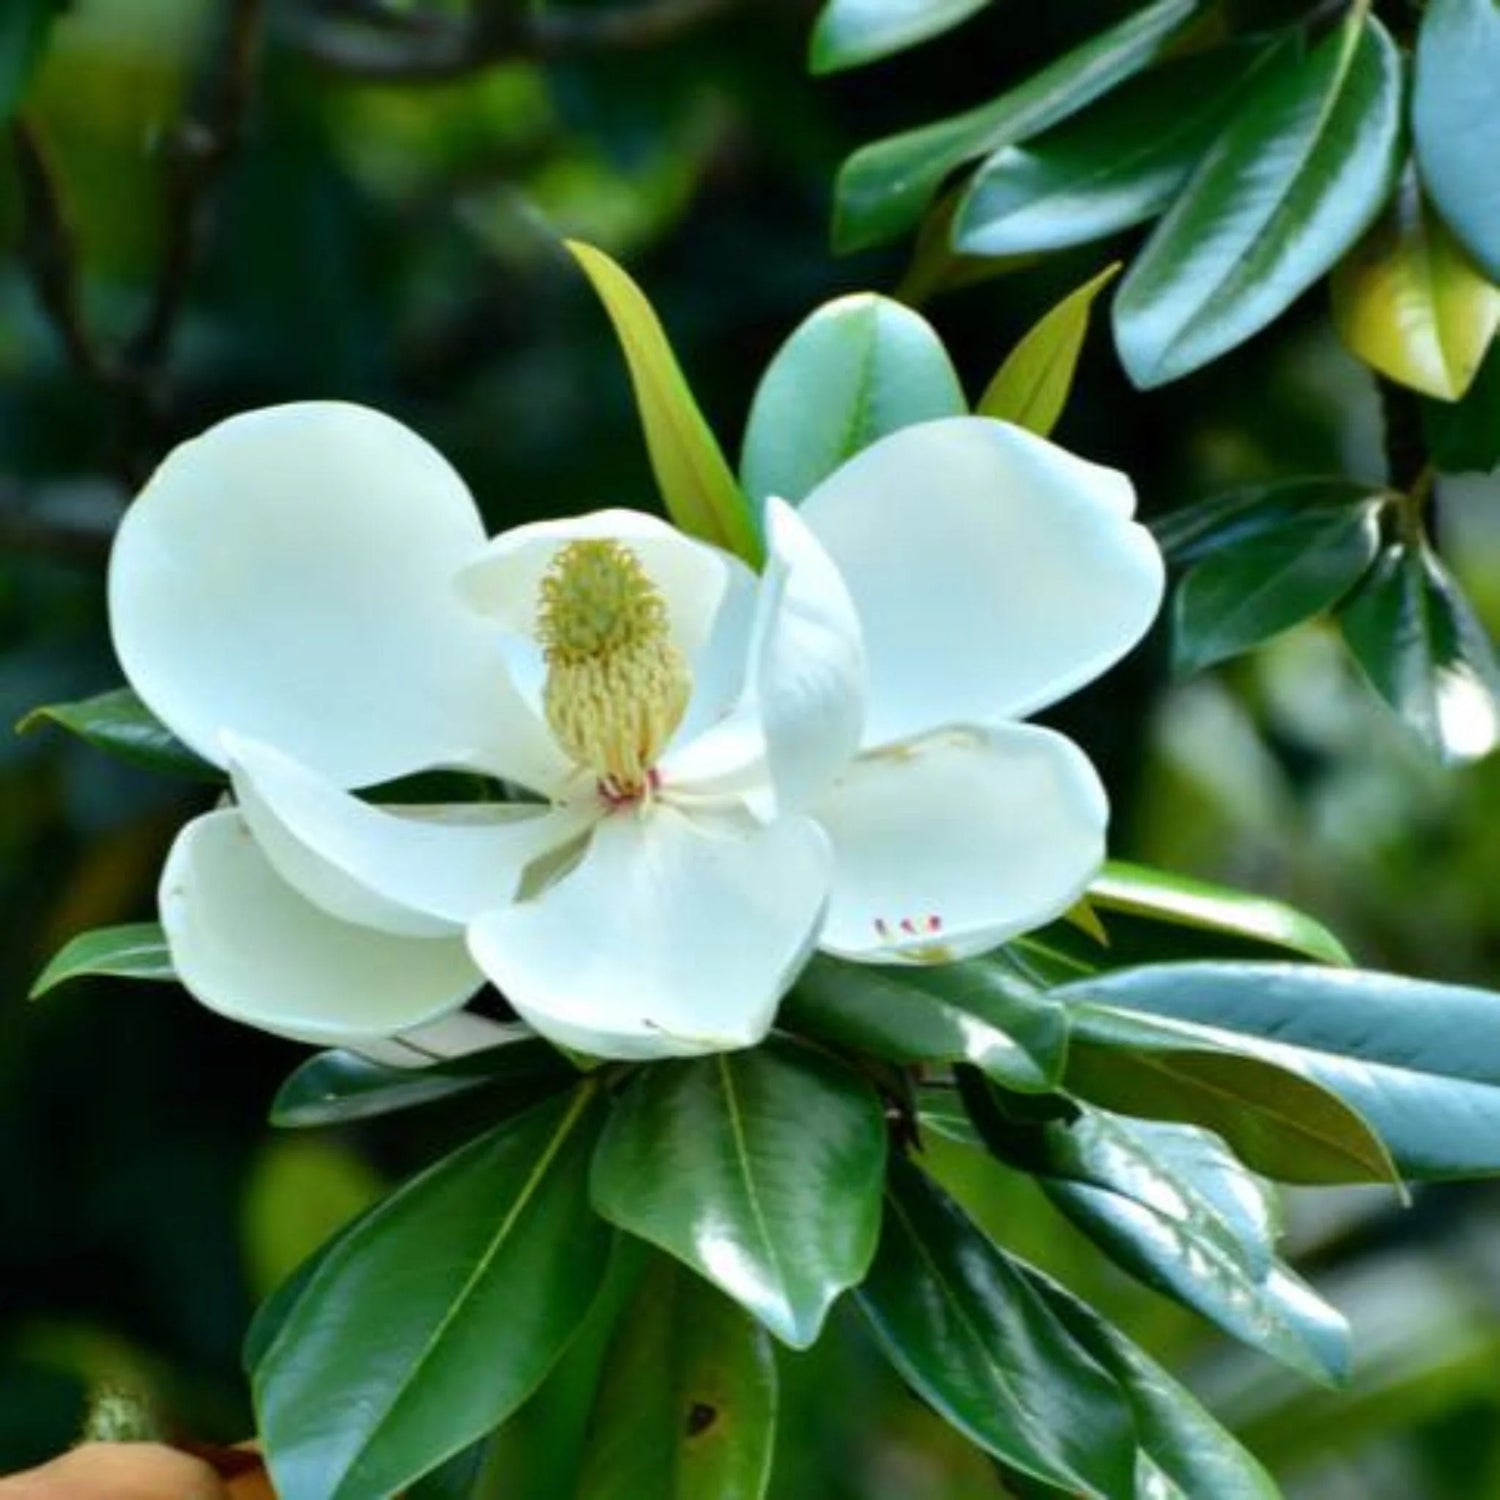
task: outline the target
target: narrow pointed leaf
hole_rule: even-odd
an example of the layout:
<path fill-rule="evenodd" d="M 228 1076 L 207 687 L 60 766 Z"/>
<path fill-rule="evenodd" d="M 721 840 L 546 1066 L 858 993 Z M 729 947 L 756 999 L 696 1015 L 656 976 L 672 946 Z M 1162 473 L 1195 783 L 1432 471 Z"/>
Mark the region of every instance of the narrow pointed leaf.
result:
<path fill-rule="evenodd" d="M 880 1102 L 871 1087 L 845 1066 L 805 1046 L 775 1041 L 754 1050 L 683 1062 L 661 1062 L 642 1072 L 619 1100 L 594 1160 L 590 1189 L 595 1207 L 608 1221 L 670 1253 L 717 1285 L 787 1345 L 802 1349 L 815 1341 L 834 1298 L 863 1277 L 875 1249 L 887 1139 Z"/>
<path fill-rule="evenodd" d="M 1371 503 L 1361 508 L 1314 511 L 1217 551 L 1193 565 L 1179 583 L 1172 602 L 1173 670 L 1185 676 L 1253 649 L 1294 626 L 1323 613 L 1348 594 L 1373 563 L 1381 545 L 1378 507 Z"/>
<path fill-rule="evenodd" d="M 1128 1115 L 1202 1126 L 1222 1136 L 1246 1164 L 1267 1176 L 1290 1183 L 1396 1182 L 1396 1172 L 1386 1147 L 1355 1107 L 1322 1083 L 1293 1056 L 1272 1059 L 1262 1048 L 1241 1048 L 1235 1039 L 1179 1022 L 1150 1021 L 1106 1000 L 1108 975 L 1067 987 L 1071 1028 L 1066 1085 L 1078 1097 Z"/>
<path fill-rule="evenodd" d="M 1431 751 L 1446 762 L 1459 763 L 1480 758 L 1500 744 L 1500 673 L 1489 639 L 1456 581 L 1426 545 L 1393 544 L 1387 549 L 1339 614 L 1345 641 L 1374 689 Z"/>
<path fill-rule="evenodd" d="M 1200 9 L 1200 0 L 1158 0 L 1108 30 L 1095 36 L 989 103 L 951 118 L 868 145 L 855 153 L 842 167 L 836 187 L 834 241 L 840 251 L 854 250 L 895 238 L 915 225 L 947 175 L 961 165 L 1033 136 L 1073 114 L 1150 64 L 1175 32 Z"/>
<path fill-rule="evenodd" d="M 813 74 L 826 74 L 867 64 L 946 32 L 986 7 L 991 0 L 828 0 L 815 28 L 810 45 L 809 66 Z"/>
<path fill-rule="evenodd" d="M 1500 281 L 1500 187 L 1495 168 L 1500 158 L 1500 121 L 1495 108 L 1496 79 L 1500 76 L 1500 11 L 1492 0 L 1430 0 L 1424 11 L 1418 36 L 1413 104 L 1413 124 L 1418 160 L 1426 187 L 1446 220 L 1492 280 Z"/>
<path fill-rule="evenodd" d="M 340 1049 L 321 1052 L 303 1062 L 283 1083 L 271 1105 L 270 1122 L 280 1128 L 311 1127 L 375 1117 L 496 1085 L 563 1087 L 578 1078 L 578 1072 L 556 1049 L 535 1036 L 523 1036 L 500 1045 L 445 1062 L 417 1068 L 393 1067 Z"/>
<path fill-rule="evenodd" d="M 1331 284 L 1335 323 L 1346 346 L 1368 365 L 1398 383 L 1442 400 L 1455 401 L 1467 392 L 1500 323 L 1500 290 L 1489 281 L 1424 199 L 1414 173 L 1407 176 L 1397 194 L 1368 233 L 1335 270 Z"/>
<path fill-rule="evenodd" d="M 31 988 L 30 998 L 36 999 L 68 980 L 88 976 L 107 976 L 156 981 L 175 981 L 176 977 L 164 932 L 159 923 L 140 923 L 97 929 L 80 934 L 68 942 L 48 963 Z"/>
<path fill-rule="evenodd" d="M 876 1262 L 856 1297 L 886 1356 L 914 1390 L 958 1430 L 1010 1467 L 1074 1494 L 1108 1500 L 1132 1493 L 1135 1447 L 1133 1420 L 1119 1387 L 999 1249 L 917 1168 L 902 1161 L 893 1163 L 885 1226 Z"/>
<path fill-rule="evenodd" d="M 912 424 L 966 413 L 968 407 L 951 362 L 938 336 L 922 316 L 888 298 L 866 293 L 841 298 L 818 309 L 795 330 L 773 359 L 757 389 L 748 423 L 741 469 L 745 491 L 757 507 L 773 496 L 796 504 L 847 459 L 882 436 Z"/>
<path fill-rule="evenodd" d="M 696 403 L 655 312 L 639 287 L 612 259 L 590 246 L 571 241 L 568 247 L 589 278 L 610 317 L 629 368 L 654 473 L 668 514 L 681 530 L 759 564 L 763 546 L 748 507 L 718 443 Z"/>
<path fill-rule="evenodd" d="M 1133 1414 L 1138 1448 L 1135 1484 L 1128 1492 L 1141 1500 L 1279 1500 L 1279 1490 L 1260 1464 L 1217 1423 L 1192 1396 L 1112 1324 L 1037 1269 L 1010 1255 L 1007 1260 L 1077 1341 L 1117 1382 Z"/>
<path fill-rule="evenodd" d="M 1266 47 L 1238 44 L 1174 59 L 1147 71 L 1074 118 L 1021 145 L 1005 148 L 988 159 L 964 191 L 953 229 L 954 245 L 968 255 L 1013 255 L 1061 249 L 1106 237 L 1151 219 L 1169 206 L 1238 104 L 1246 84 L 1268 54 Z"/>
<path fill-rule="evenodd" d="M 1118 262 L 1107 267 L 1050 309 L 1013 349 L 982 396 L 976 411 L 981 415 L 1008 421 L 1046 437 L 1052 432 L 1066 404 L 1089 325 L 1090 311 L 1097 297 L 1122 268 Z"/>
<path fill-rule="evenodd" d="M 1303 57 L 1282 56 L 1266 69 L 1133 266 L 1114 303 L 1116 339 L 1125 368 L 1138 387 L 1154 387 L 1186 375 L 1235 348 L 1270 323 L 1333 265 L 1367 228 L 1392 190 L 1400 162 L 1402 86 L 1401 57 L 1383 26 L 1355 11 L 1344 26 Z"/>
<path fill-rule="evenodd" d="M 1325 963 L 1348 966 L 1353 963 L 1346 949 L 1329 930 L 1313 918 L 1281 902 L 1171 872 L 1120 861 L 1110 861 L 1090 888 L 1089 899 L 1097 909 L 1250 938 Z"/>
<path fill-rule="evenodd" d="M 945 965 L 900 967 L 853 964 L 819 955 L 807 968 L 781 1010 L 780 1023 L 817 1039 L 863 1051 L 901 1065 L 965 1060 L 1014 1090 L 1037 1093 L 1052 1088 L 1062 1077 L 1067 1043 L 1066 1011 L 1046 996 L 1006 975 L 992 963 L 974 961 Z"/>
<path fill-rule="evenodd" d="M 194 753 L 166 729 L 132 689 L 121 687 L 78 702 L 48 705 L 34 709 L 19 722 L 18 732 L 25 733 L 49 723 L 67 730 L 99 748 L 144 768 L 211 782 L 224 781 L 224 773 Z"/>
<path fill-rule="evenodd" d="M 1195 963 L 1153 966 L 1097 976 L 1064 989 L 1062 998 L 1195 1024 L 1224 1043 L 1298 1069 L 1349 1101 L 1381 1135 L 1404 1176 L 1418 1179 L 1500 1174 L 1500 996 L 1481 989 L 1307 965 Z"/>
<path fill-rule="evenodd" d="M 590 1421 L 577 1500 L 761 1500 L 770 1481 L 776 1433 L 777 1375 L 771 1339 L 757 1322 L 692 1272 L 665 1258 L 654 1258 L 617 1328 Z"/>
<path fill-rule="evenodd" d="M 256 1368 L 254 1380 L 259 1427 L 281 1500 L 352 1500 L 396 1492 L 497 1425 L 535 1389 L 585 1317 L 603 1274 L 610 1236 L 586 1204 L 586 1165 L 598 1124 L 592 1089 L 584 1088 L 507 1123 L 436 1164 L 375 1207 L 317 1263 Z"/>

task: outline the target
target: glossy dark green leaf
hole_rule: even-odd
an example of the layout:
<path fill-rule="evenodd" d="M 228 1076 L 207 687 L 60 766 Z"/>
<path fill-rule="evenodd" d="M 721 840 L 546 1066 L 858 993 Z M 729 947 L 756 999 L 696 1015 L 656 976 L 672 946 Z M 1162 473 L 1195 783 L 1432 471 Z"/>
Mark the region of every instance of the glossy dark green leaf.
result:
<path fill-rule="evenodd" d="M 1038 1270 L 1014 1257 L 1007 1257 L 1011 1265 L 1075 1339 L 1116 1381 L 1134 1417 L 1138 1450 L 1134 1488 L 1122 1492 L 1144 1500 L 1278 1500 L 1279 1492 L 1264 1468 L 1213 1419 L 1192 1396 L 1112 1324 Z"/>
<path fill-rule="evenodd" d="M 1010 1165 L 1032 1174 L 1056 1207 L 1127 1271 L 1155 1289 L 1192 1308 L 1230 1334 L 1318 1380 L 1337 1381 L 1348 1373 L 1348 1329 L 1343 1319 L 1273 1256 L 1278 1219 L 1270 1192 L 1211 1134 L 1194 1127 L 1139 1120 L 1088 1107 L 1070 1120 L 1030 1124 L 1010 1117 L 995 1090 L 968 1072 L 960 1073 L 960 1091 L 987 1147 Z"/>
<path fill-rule="evenodd" d="M 1413 123 L 1418 161 L 1428 191 L 1444 217 L 1492 280 L 1500 281 L 1500 187 L 1495 168 L 1500 156 L 1500 117 L 1496 110 L 1496 79 L 1500 77 L 1500 12 L 1493 0 L 1431 0 L 1424 10 L 1418 36 L 1413 103 Z"/>
<path fill-rule="evenodd" d="M 1167 208 L 1233 112 L 1265 49 L 1236 44 L 1174 59 L 1144 73 L 1080 115 L 1020 146 L 1009 147 L 988 158 L 965 190 L 952 234 L 956 248 L 971 255 L 1009 255 L 1060 249 L 1105 237 L 1149 220 Z"/>
<path fill-rule="evenodd" d="M 926 320 L 898 302 L 866 292 L 839 299 L 817 310 L 794 331 L 770 364 L 757 389 L 748 423 L 741 469 L 744 488 L 756 506 L 773 496 L 795 504 L 846 460 L 877 439 L 906 425 L 966 413 L 967 403 L 945 348 Z"/>
<path fill-rule="evenodd" d="M 1296 479 L 1269 485 L 1250 486 L 1218 494 L 1152 519 L 1149 526 L 1170 562 L 1183 566 L 1220 550 L 1233 547 L 1309 515 L 1344 509 L 1359 509 L 1386 496 L 1382 489 L 1360 481 L 1331 476 Z"/>
<path fill-rule="evenodd" d="M 966 1060 L 1011 1088 L 1025 1092 L 1049 1090 L 1062 1076 L 1067 1043 L 1066 1015 L 1062 1007 L 985 959 L 942 965 L 882 966 L 855 964 L 819 955 L 812 961 L 783 1005 L 779 1023 L 817 1039 L 869 1053 L 897 1064 Z"/>
<path fill-rule="evenodd" d="M 884 1352 L 911 1387 L 957 1429 L 1009 1466 L 1073 1494 L 1109 1500 L 1132 1493 L 1135 1447 L 1133 1420 L 1118 1385 L 1076 1339 L 1011 1261 L 924 1175 L 904 1161 L 893 1162 L 885 1225 L 876 1262 L 856 1297 Z"/>
<path fill-rule="evenodd" d="M 5 123 L 15 112 L 23 97 L 34 70 L 43 53 L 50 29 L 62 6 L 63 0 L 6 0 L 0 8 L 0 124 Z"/>
<path fill-rule="evenodd" d="M 1394 1182 L 1396 1173 L 1385 1145 L 1353 1106 L 1314 1078 L 1294 1056 L 1275 1060 L 1258 1047 L 1241 1047 L 1236 1039 L 1177 1022 L 1154 1022 L 1113 1004 L 1108 982 L 1120 974 L 1154 972 L 1149 969 L 1118 971 L 1067 987 L 1059 996 L 1069 1002 L 1071 1033 L 1066 1080 L 1070 1093 L 1127 1115 L 1202 1126 L 1223 1137 L 1246 1164 L 1269 1177 L 1292 1183 Z M 1160 965 L 1161 974 L 1189 965 Z"/>
<path fill-rule="evenodd" d="M 1118 261 L 1104 269 L 1053 306 L 1018 342 L 987 387 L 976 408 L 977 414 L 1012 423 L 1043 436 L 1050 435 L 1065 408 L 1085 341 L 1095 300 L 1121 270 Z"/>
<path fill-rule="evenodd" d="M 1249 650 L 1292 627 L 1327 610 L 1349 593 L 1375 560 L 1380 544 L 1379 508 L 1372 503 L 1363 507 L 1314 511 L 1215 552 L 1193 565 L 1181 580 L 1172 599 L 1173 668 L 1184 676 Z"/>
<path fill-rule="evenodd" d="M 810 45 L 809 68 L 815 74 L 826 74 L 870 63 L 950 30 L 988 5 L 991 0 L 829 0 L 816 23 Z"/>
<path fill-rule="evenodd" d="M 1392 543 L 1339 615 L 1345 641 L 1374 689 L 1431 751 L 1450 764 L 1484 757 L 1500 742 L 1500 674 L 1489 638 L 1460 587 L 1427 546 Z"/>
<path fill-rule="evenodd" d="M 531 1084 L 563 1086 L 577 1078 L 577 1070 L 553 1047 L 535 1036 L 523 1036 L 488 1049 L 424 1067 L 402 1068 L 379 1063 L 351 1052 L 334 1050 L 318 1053 L 301 1064 L 283 1083 L 271 1105 L 270 1123 L 281 1128 L 313 1127 L 379 1116 L 496 1085 Z"/>
<path fill-rule="evenodd" d="M 36 999 L 68 980 L 88 976 L 107 976 L 156 981 L 175 981 L 176 976 L 164 931 L 158 923 L 139 923 L 97 929 L 80 934 L 69 941 L 48 963 L 31 988 L 30 998 Z"/>
<path fill-rule="evenodd" d="M 1203 963 L 1163 965 L 1099 975 L 1062 991 L 1062 997 L 1198 1024 L 1228 1044 L 1295 1067 L 1348 1100 L 1385 1140 L 1403 1175 L 1420 1179 L 1500 1173 L 1500 996 L 1488 991 L 1379 974 L 1300 965 Z"/>
<path fill-rule="evenodd" d="M 590 1187 L 597 1212 L 624 1230 L 659 1246 L 711 1280 L 784 1342 L 799 1349 L 814 1343 L 835 1297 L 864 1277 L 878 1236 L 886 1132 L 880 1103 L 872 1088 L 849 1069 L 809 1047 L 775 1040 L 753 1050 L 690 1061 L 657 1063 L 640 1074 L 619 1100 L 594 1160 Z"/>
<path fill-rule="evenodd" d="M 586 1170 L 600 1111 L 588 1087 L 510 1121 L 439 1162 L 380 1203 L 320 1259 L 293 1302 L 253 1373 L 259 1429 L 282 1500 L 348 1500 L 395 1492 L 496 1426 L 535 1389 L 582 1321 L 598 1288 L 608 1253 L 609 1232 L 587 1207 Z"/>
<path fill-rule="evenodd" d="M 632 1302 L 617 1327 L 591 1417 L 577 1500 L 761 1500 L 770 1481 L 776 1434 L 777 1378 L 772 1341 L 758 1323 L 699 1277 L 671 1260 L 656 1256 L 641 1279 Z"/>
<path fill-rule="evenodd" d="M 20 721 L 17 732 L 25 733 L 49 722 L 63 728 L 100 748 L 145 768 L 217 783 L 224 780 L 226 774 L 200 757 L 169 732 L 130 688 L 120 688 L 77 702 L 48 705 L 33 710 Z"/>
<path fill-rule="evenodd" d="M 1121 861 L 1109 861 L 1089 889 L 1089 900 L 1101 914 L 1124 913 L 1161 923 L 1187 926 L 1251 939 L 1323 962 L 1345 966 L 1353 963 L 1346 949 L 1322 923 L 1282 902 L 1167 871 Z"/>
<path fill-rule="evenodd" d="M 1491 347 L 1466 395 L 1456 403 L 1429 401 L 1424 404 L 1424 430 L 1431 460 L 1444 473 L 1472 472 L 1488 473 L 1500 465 L 1500 340 Z"/>
<path fill-rule="evenodd" d="M 1126 371 L 1140 388 L 1160 385 L 1206 365 L 1259 332 L 1334 265 L 1371 223 L 1394 186 L 1401 159 L 1402 65 L 1396 46 L 1379 22 L 1354 11 L 1345 25 L 1304 56 L 1283 55 L 1263 71 L 1246 99 L 1138 258 L 1113 304 L 1117 342 Z"/>
<path fill-rule="evenodd" d="M 989 103 L 951 118 L 868 145 L 855 153 L 842 167 L 836 187 L 834 242 L 839 251 L 854 250 L 893 238 L 913 227 L 945 178 L 957 167 L 1033 136 L 1073 114 L 1149 65 L 1176 31 L 1199 10 L 1201 0 L 1159 0 L 1094 37 Z"/>

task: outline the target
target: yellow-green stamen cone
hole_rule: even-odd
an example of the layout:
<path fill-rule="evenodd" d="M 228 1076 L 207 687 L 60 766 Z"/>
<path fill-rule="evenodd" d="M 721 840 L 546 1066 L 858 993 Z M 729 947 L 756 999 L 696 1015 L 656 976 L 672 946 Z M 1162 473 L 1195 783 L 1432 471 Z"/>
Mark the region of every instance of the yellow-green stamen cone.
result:
<path fill-rule="evenodd" d="M 592 770 L 610 796 L 637 797 L 649 786 L 651 768 L 681 721 L 691 691 L 691 674 L 671 638 L 666 603 L 631 549 L 611 538 L 572 541 L 559 550 L 541 584 L 537 630 L 548 668 L 543 700 L 548 722 L 559 744 L 580 764 Z"/>

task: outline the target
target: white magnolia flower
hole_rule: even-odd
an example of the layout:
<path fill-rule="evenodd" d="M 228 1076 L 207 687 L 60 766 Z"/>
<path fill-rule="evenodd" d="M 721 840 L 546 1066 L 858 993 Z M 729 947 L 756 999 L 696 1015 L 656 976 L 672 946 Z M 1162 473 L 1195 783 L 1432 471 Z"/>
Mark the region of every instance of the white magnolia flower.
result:
<path fill-rule="evenodd" d="M 423 1051 L 462 1050 L 486 1041 L 488 1024 L 461 1009 L 488 979 L 540 1033 L 589 1053 L 622 1057 L 694 1053 L 754 1044 L 814 946 L 857 961 L 931 961 L 973 954 L 1057 915 L 1078 898 L 1101 862 L 1107 804 L 1090 762 L 1067 738 L 1017 721 L 1098 675 L 1138 641 L 1159 607 L 1164 573 L 1127 481 L 1009 425 L 972 417 L 931 422 L 887 436 L 844 465 L 797 508 L 769 506 L 764 574 L 645 515 L 623 510 L 515 528 L 487 543 L 470 493 L 435 450 L 394 420 L 354 406 L 319 402 L 236 417 L 170 455 L 125 518 L 111 561 L 112 635 L 128 680 L 168 727 L 231 776 L 235 801 L 188 824 L 169 855 L 159 901 L 175 964 L 185 986 L 211 1009 L 278 1033 L 399 1057 L 403 1037 Z M 471 769 L 525 790 L 530 800 L 423 808 L 380 806 L 352 793 L 427 768 Z"/>

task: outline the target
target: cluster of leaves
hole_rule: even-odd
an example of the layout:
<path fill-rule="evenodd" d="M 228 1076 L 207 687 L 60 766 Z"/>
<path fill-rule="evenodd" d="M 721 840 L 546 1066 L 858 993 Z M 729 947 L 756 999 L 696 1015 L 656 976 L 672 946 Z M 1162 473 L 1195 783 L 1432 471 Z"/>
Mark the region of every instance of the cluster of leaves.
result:
<path fill-rule="evenodd" d="M 1290 626 L 1335 607 L 1349 648 L 1375 690 L 1440 758 L 1459 761 L 1489 752 L 1500 737 L 1500 671 L 1470 605 L 1432 547 L 1423 513 L 1436 474 L 1500 464 L 1500 248 L 1500 203 L 1492 174 L 1500 127 L 1492 96 L 1500 65 L 1500 14 L 1488 0 L 1435 0 L 1425 8 L 1410 57 L 1366 3 L 1351 4 L 1333 24 L 1322 5 L 1288 28 L 1243 33 L 1199 0 L 1157 0 L 975 109 L 862 148 L 843 167 L 836 196 L 835 243 L 852 250 L 922 227 L 909 288 L 921 291 L 1157 222 L 1124 276 L 1112 308 L 1116 348 L 1127 373 L 1140 388 L 1177 380 L 1221 358 L 1275 321 L 1308 289 L 1330 274 L 1333 320 L 1347 347 L 1394 388 L 1386 411 L 1390 428 L 1417 427 L 1402 403 L 1425 397 L 1424 432 L 1390 431 L 1390 483 L 1321 478 L 1217 496 L 1166 521 L 1160 533 L 1170 556 L 1189 570 L 1175 602 L 1175 665 L 1188 673 L 1252 648 Z M 814 35 L 813 67 L 825 71 L 862 64 L 951 28 L 984 5 L 886 6 L 831 0 Z"/>
<path fill-rule="evenodd" d="M 972 961 L 931 967 L 873 967 L 817 958 L 788 997 L 773 1040 L 752 1051 L 681 1062 L 592 1066 L 522 1032 L 493 1050 L 413 1072 L 334 1052 L 313 1056 L 280 1089 L 271 1117 L 288 1128 L 351 1121 L 460 1098 L 482 1101 L 495 1123 L 381 1200 L 333 1239 L 263 1306 L 246 1342 L 262 1437 L 286 1500 L 326 1500 L 402 1489 L 427 1500 L 469 1493 L 516 1414 L 550 1381 L 585 1330 L 604 1347 L 576 1492 L 587 1500 L 663 1495 L 752 1500 L 766 1493 L 775 1442 L 779 1345 L 808 1348 L 846 1294 L 904 1380 L 1027 1494 L 1272 1496 L 1262 1467 L 1122 1331 L 977 1225 L 932 1169 L 924 1145 L 940 1133 L 1031 1179 L 1117 1266 L 1312 1379 L 1339 1380 L 1348 1364 L 1344 1321 L 1277 1257 L 1278 1209 L 1267 1183 L 1390 1183 L 1500 1172 L 1500 1008 L 1490 993 L 1359 972 L 1324 928 L 1284 906 L 1126 866 L 1110 866 L 1072 918 Z M 582 254 L 626 349 L 657 481 L 679 525 L 751 549 L 757 496 L 801 494 L 852 452 L 893 428 L 966 409 L 961 386 L 940 340 L 916 313 L 875 296 L 825 306 L 792 335 L 761 381 L 738 478 L 723 458 L 646 299 L 612 262 Z M 1093 286 L 1052 312 L 1001 367 L 982 404 L 1046 427 L 1062 405 Z M 45 712 L 99 745 L 177 771 L 200 770 L 126 692 Z M 88 972 L 170 979 L 171 959 L 159 929 L 138 926 L 90 933 L 60 953 L 36 989 Z"/>

